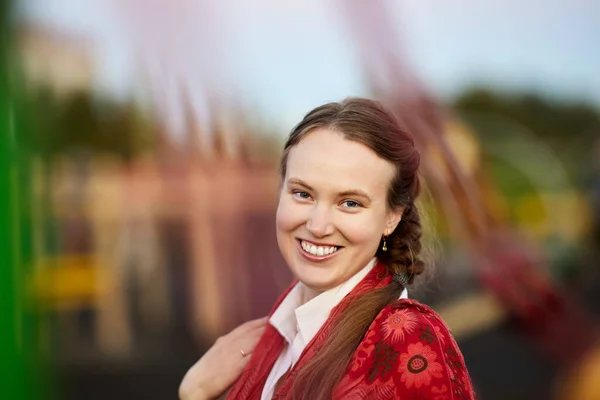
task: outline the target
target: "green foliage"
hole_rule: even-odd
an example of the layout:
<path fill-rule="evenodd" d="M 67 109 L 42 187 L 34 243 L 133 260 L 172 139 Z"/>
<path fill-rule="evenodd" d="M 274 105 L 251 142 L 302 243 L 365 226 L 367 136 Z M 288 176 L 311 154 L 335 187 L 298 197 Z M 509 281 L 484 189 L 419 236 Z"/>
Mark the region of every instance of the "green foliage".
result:
<path fill-rule="evenodd" d="M 465 92 L 454 101 L 454 108 L 463 119 L 474 126 L 482 140 L 486 141 L 486 135 L 495 134 L 493 126 L 481 126 L 477 121 L 477 116 L 486 115 L 498 116 L 514 122 L 525 128 L 534 135 L 536 139 L 548 146 L 559 159 L 572 180 L 582 186 L 587 178 L 592 155 L 593 144 L 600 136 L 600 111 L 592 105 L 582 101 L 576 102 L 559 101 L 547 99 L 535 94 L 528 93 L 507 95 L 480 88 L 475 88 Z"/>
<path fill-rule="evenodd" d="M 510 96 L 502 95 L 483 89 L 472 89 L 459 96 L 455 102 L 455 109 L 461 112 L 467 111 L 490 112 L 500 114 L 520 122 L 537 133 L 549 138 L 563 139 L 578 136 L 582 139 L 589 139 L 593 133 L 593 128 L 599 129 L 600 125 L 600 112 L 591 105 L 580 101 L 572 103 L 551 101 L 534 94 L 517 94 Z"/>
<path fill-rule="evenodd" d="M 23 106 L 31 117 L 19 132 L 18 141 L 35 153 L 50 157 L 75 151 L 85 151 L 92 154 L 107 154 L 120 157 L 127 160 L 152 145 L 152 130 L 132 104 L 117 104 L 104 99 L 96 99 L 88 92 L 80 92 L 65 98 L 58 98 L 49 88 L 40 88 L 22 97 Z"/>

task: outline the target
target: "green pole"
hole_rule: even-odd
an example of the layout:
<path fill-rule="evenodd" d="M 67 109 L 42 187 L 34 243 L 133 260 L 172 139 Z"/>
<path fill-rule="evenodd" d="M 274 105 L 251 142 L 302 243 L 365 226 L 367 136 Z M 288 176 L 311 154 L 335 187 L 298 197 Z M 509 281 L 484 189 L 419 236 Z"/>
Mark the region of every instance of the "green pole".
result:
<path fill-rule="evenodd" d="M 0 328 L 0 392 L 8 398 L 17 399 L 24 398 L 24 366 L 22 354 L 22 318 L 21 302 L 19 298 L 19 287 L 18 242 L 15 243 L 19 217 L 15 209 L 14 175 L 16 170 L 17 155 L 15 146 L 13 113 L 12 108 L 8 58 L 10 33 L 9 22 L 9 10 L 7 1 L 0 1 L 0 27 L 1 31 L 0 36 Z"/>
<path fill-rule="evenodd" d="M 30 117 L 17 99 L 18 84 L 22 80 L 12 73 L 14 65 L 11 61 L 12 46 L 11 3 L 7 0 L 0 0 L 0 203 L 0 399 L 38 399 L 39 386 L 34 371 L 39 365 L 34 357 L 37 353 L 33 326 L 35 321 L 33 313 L 25 311 L 24 277 L 26 270 L 31 264 L 31 215 L 29 205 L 31 201 L 31 179 L 27 154 L 19 144 L 18 133 L 21 122 Z"/>

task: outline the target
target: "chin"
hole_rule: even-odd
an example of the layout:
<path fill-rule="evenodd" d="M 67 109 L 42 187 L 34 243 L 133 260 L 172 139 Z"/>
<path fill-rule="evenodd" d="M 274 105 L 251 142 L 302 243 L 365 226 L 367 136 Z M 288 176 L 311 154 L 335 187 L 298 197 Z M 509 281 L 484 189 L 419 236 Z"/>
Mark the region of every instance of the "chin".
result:
<path fill-rule="evenodd" d="M 296 261 L 294 264 L 290 265 L 292 272 L 298 280 L 311 289 L 320 292 L 328 290 L 337 286 L 343 282 L 343 280 L 335 274 L 335 266 L 329 266 L 327 267 L 318 265 L 316 266 L 310 265 L 309 263 Z"/>
<path fill-rule="evenodd" d="M 304 285 L 313 290 L 319 292 L 324 292 L 338 285 L 338 283 L 332 280 L 328 279 L 323 279 L 313 274 L 306 274 L 300 275 L 300 273 L 297 277 L 299 281 L 301 281 Z"/>

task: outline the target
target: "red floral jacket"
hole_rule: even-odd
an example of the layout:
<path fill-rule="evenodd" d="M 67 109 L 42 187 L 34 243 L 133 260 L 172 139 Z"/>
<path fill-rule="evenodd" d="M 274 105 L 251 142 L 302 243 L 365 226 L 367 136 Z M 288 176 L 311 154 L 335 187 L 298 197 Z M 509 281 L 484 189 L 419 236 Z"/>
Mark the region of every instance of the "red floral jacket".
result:
<path fill-rule="evenodd" d="M 475 400 L 475 394 L 461 353 L 449 330 L 438 315 L 430 308 L 413 300 L 400 299 L 384 308 L 374 320 L 355 352 L 341 381 L 333 392 L 333 399 L 356 400 L 386 400 L 390 399 L 413 400 Z M 259 400 L 266 380 L 285 343 L 278 331 L 268 324 L 265 332 L 256 347 L 244 372 L 228 394 L 227 399 L 248 400 Z M 346 308 L 354 295 L 389 284 L 391 278 L 385 271 L 385 266 L 378 264 L 373 269 L 341 303 L 333 309 L 328 319 L 312 341 L 307 345 L 299 359 L 275 394 L 273 400 L 292 399 L 292 384 L 297 370 L 318 351 L 334 321 Z M 274 311 L 287 294 L 286 292 L 275 306 Z"/>
<path fill-rule="evenodd" d="M 345 376 L 334 393 L 334 398 L 345 399 L 390 399 L 435 400 L 475 399 L 475 394 L 462 355 L 453 337 L 439 316 L 430 308 L 412 300 L 399 300 L 383 310 L 375 320 L 353 356 Z"/>

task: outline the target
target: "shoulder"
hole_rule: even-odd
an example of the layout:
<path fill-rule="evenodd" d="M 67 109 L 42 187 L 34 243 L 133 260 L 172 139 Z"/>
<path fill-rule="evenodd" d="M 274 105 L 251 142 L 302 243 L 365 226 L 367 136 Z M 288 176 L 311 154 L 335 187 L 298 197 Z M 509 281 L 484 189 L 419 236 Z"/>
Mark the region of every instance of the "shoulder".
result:
<path fill-rule="evenodd" d="M 438 362 L 460 366 L 465 368 L 463 356 L 450 330 L 439 315 L 431 308 L 414 300 L 401 299 L 385 307 L 378 315 L 369 329 L 380 342 L 385 343 L 396 351 L 400 352 L 401 358 L 408 355 L 413 356 L 420 352 L 426 353 L 430 358 L 424 357 L 434 365 Z"/>
<path fill-rule="evenodd" d="M 411 336 L 418 336 L 419 341 L 424 341 L 431 345 L 435 342 L 445 343 L 450 340 L 454 341 L 453 337 L 450 330 L 439 315 L 430 307 L 415 300 L 407 299 L 400 299 L 383 308 L 374 321 L 370 329 L 380 331 L 383 335 L 383 340 L 391 342 L 401 342 L 408 343 Z"/>
<path fill-rule="evenodd" d="M 435 397 L 451 399 L 471 399 L 475 397 L 462 354 L 450 331 L 438 314 L 429 307 L 414 300 L 401 299 L 385 307 L 374 320 L 357 349 L 350 363 L 346 383 L 363 381 L 366 385 L 379 387 L 381 391 L 393 391 L 395 395 L 401 397 L 418 394 L 424 398 Z"/>

